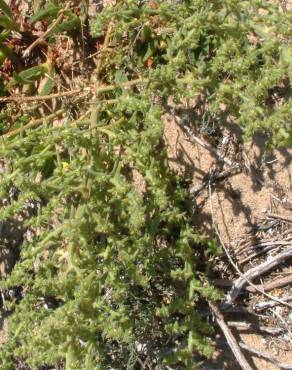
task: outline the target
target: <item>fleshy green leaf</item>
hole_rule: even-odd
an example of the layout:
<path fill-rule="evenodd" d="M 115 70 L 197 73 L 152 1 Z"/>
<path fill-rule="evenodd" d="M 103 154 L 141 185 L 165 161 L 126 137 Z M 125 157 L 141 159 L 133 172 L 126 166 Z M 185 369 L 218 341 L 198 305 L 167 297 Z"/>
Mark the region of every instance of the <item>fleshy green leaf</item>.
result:
<path fill-rule="evenodd" d="M 2 11 L 8 18 L 13 19 L 13 14 L 10 8 L 6 3 L 4 0 L 0 0 L 0 10 L 2 10 Z"/>
<path fill-rule="evenodd" d="M 14 73 L 13 77 L 9 82 L 7 86 L 7 90 L 8 89 L 18 84 L 29 84 L 43 75 L 48 72 L 48 67 L 46 63 L 40 65 L 32 67 L 19 73 Z"/>
<path fill-rule="evenodd" d="M 61 9 L 60 7 L 52 5 L 40 10 L 30 18 L 31 25 L 37 22 L 42 20 L 47 19 L 50 17 L 54 17 L 58 14 Z"/>
<path fill-rule="evenodd" d="M 9 30 L 18 31 L 19 31 L 19 26 L 13 19 L 8 17 L 9 16 L 4 15 L 0 15 L 0 25 Z"/>

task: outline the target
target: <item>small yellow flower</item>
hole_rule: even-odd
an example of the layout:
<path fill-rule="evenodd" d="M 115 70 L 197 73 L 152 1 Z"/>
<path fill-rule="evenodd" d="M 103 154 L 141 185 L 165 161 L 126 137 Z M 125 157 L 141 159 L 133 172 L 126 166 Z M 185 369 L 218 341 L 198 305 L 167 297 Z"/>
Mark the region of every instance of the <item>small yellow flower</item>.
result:
<path fill-rule="evenodd" d="M 62 164 L 62 174 L 64 174 L 67 170 L 69 166 L 68 162 L 63 161 Z"/>

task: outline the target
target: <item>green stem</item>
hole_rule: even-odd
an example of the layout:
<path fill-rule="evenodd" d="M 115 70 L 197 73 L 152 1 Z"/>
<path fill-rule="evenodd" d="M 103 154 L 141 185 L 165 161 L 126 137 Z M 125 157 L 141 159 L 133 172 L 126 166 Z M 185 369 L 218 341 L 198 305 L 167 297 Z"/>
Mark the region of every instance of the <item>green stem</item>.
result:
<path fill-rule="evenodd" d="M 108 92 L 114 90 L 118 88 L 125 88 L 141 84 L 145 84 L 149 82 L 149 79 L 138 78 L 138 79 L 133 80 L 129 81 L 119 84 L 115 84 L 104 86 L 99 87 L 96 89 L 96 93 L 103 93 Z"/>
<path fill-rule="evenodd" d="M 39 119 L 33 120 L 27 124 L 19 128 L 9 132 L 8 132 L 0 137 L 3 139 L 8 138 L 16 135 L 22 132 L 27 129 L 38 126 L 39 125 L 46 121 L 48 121 L 58 116 L 66 111 L 66 108 L 63 108 L 45 117 L 43 117 Z"/>

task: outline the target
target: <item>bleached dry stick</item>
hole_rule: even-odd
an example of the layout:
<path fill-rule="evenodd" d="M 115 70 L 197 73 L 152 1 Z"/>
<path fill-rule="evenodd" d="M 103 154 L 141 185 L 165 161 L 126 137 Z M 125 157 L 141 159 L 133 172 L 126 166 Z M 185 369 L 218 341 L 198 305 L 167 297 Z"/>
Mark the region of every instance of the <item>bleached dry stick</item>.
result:
<path fill-rule="evenodd" d="M 289 247 L 272 258 L 257 266 L 251 269 L 238 278 L 234 285 L 231 289 L 227 296 L 227 302 L 230 304 L 237 298 L 241 290 L 248 282 L 252 281 L 259 276 L 270 270 L 289 258 L 292 257 L 292 244 Z"/>
<path fill-rule="evenodd" d="M 207 150 L 212 153 L 218 158 L 223 161 L 229 166 L 239 167 L 239 163 L 234 162 L 227 158 L 228 157 L 223 157 L 217 152 L 215 148 L 203 140 L 194 135 L 191 131 L 192 130 L 187 130 L 190 131 L 191 137 L 193 139 L 201 146 Z"/>
<path fill-rule="evenodd" d="M 279 304 L 279 303 L 272 300 L 271 301 L 259 302 L 254 305 L 254 308 L 258 310 L 265 310 L 265 309 L 273 307 Z M 287 302 L 292 301 L 292 296 L 289 296 L 285 297 L 281 297 L 281 300 Z"/>
<path fill-rule="evenodd" d="M 277 328 L 264 326 L 262 325 L 254 327 L 254 325 L 253 323 L 241 321 L 242 322 L 234 321 L 228 321 L 227 323 L 228 327 L 233 327 L 240 331 L 240 330 L 247 331 L 251 329 L 254 331 L 255 328 L 257 331 L 263 332 L 268 334 L 273 335 L 281 334 L 283 331 L 283 329 L 281 328 Z"/>
<path fill-rule="evenodd" d="M 215 317 L 217 322 L 223 333 L 226 339 L 228 344 L 237 360 L 239 364 L 243 370 L 252 370 L 251 366 L 249 364 L 245 358 L 234 336 L 225 322 L 222 314 L 219 309 L 218 305 L 210 301 L 209 300 L 209 305 Z"/>

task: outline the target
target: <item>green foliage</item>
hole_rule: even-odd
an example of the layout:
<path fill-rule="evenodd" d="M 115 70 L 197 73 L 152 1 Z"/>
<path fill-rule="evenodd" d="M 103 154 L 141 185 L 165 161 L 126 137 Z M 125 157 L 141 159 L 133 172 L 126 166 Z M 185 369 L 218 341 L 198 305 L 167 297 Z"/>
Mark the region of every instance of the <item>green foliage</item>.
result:
<path fill-rule="evenodd" d="M 2 11 L 3 15 L 0 15 L 0 25 L 9 30 L 19 31 L 19 27 L 17 23 L 15 22 L 13 18 L 13 14 L 11 10 L 4 0 L 0 0 L 0 11 Z"/>
<path fill-rule="evenodd" d="M 292 145 L 291 104 L 291 77 L 292 73 L 291 54 L 291 10 L 283 13 L 278 6 L 266 1 L 201 1 L 197 0 L 182 2 L 160 1 L 157 9 L 140 6 L 130 0 L 118 3 L 114 10 L 107 8 L 92 24 L 93 35 L 98 35 L 104 31 L 109 21 L 114 19 L 118 26 L 114 30 L 115 38 L 121 41 L 127 33 L 135 52 L 121 53 L 120 49 L 116 50 L 116 58 L 112 58 L 112 64 L 118 64 L 118 69 L 133 70 L 139 75 L 147 75 L 162 95 L 173 94 L 178 100 L 199 97 L 197 107 L 204 101 L 206 114 L 216 117 L 220 125 L 224 125 L 224 117 L 240 125 L 248 139 L 256 131 L 266 132 L 273 145 Z M 145 59 L 153 57 L 154 70 L 145 71 Z"/>
<path fill-rule="evenodd" d="M 18 288 L 21 296 L 7 302 L 12 313 L 9 319 L 9 337 L 0 353 L 1 369 L 13 369 L 21 362 L 34 369 L 44 365 L 74 369 L 133 369 L 139 366 L 139 361 L 148 361 L 150 368 L 163 369 L 167 363 L 177 368 L 191 369 L 195 368 L 193 355 L 198 352 L 206 356 L 212 353 L 209 339 L 213 330 L 199 314 L 199 304 L 207 299 L 219 299 L 220 295 L 208 282 L 205 274 L 208 254 L 217 252 L 214 244 L 195 231 L 192 203 L 183 180 L 171 171 L 163 138 L 164 131 L 163 118 L 170 96 L 176 104 L 196 98 L 194 109 L 203 102 L 203 111 L 223 123 L 223 116 L 239 124 L 247 136 L 258 130 L 266 131 L 274 145 L 291 143 L 291 102 L 289 95 L 291 74 L 290 13 L 283 13 L 265 1 L 199 0 L 177 1 L 157 1 L 157 6 L 150 7 L 147 2 L 125 0 L 103 10 L 91 24 L 92 36 L 103 38 L 112 21 L 111 42 L 113 46 L 106 49 L 100 74 L 103 83 L 111 86 L 98 91 L 100 100 L 90 120 L 87 102 L 80 99 L 76 108 L 77 119 L 73 120 L 69 111 L 62 125 L 53 125 L 48 117 L 40 126 L 26 129 L 21 135 L 0 141 L 0 158 L 5 158 L 6 164 L 0 186 L 1 198 L 11 199 L 0 211 L 0 220 L 5 221 L 23 214 L 32 202 L 39 205 L 24 222 L 32 235 L 20 245 L 20 258 L 8 278 L 0 283 L 5 292 Z M 10 85 L 30 83 L 33 79 L 54 76 L 54 67 L 47 63 L 13 75 Z M 33 16 L 32 22 L 48 18 L 52 22 L 59 12 L 60 4 L 53 2 Z M 62 23 L 55 29 L 61 32 L 77 29 L 76 16 L 65 18 L 75 26 Z M 19 195 L 13 199 L 8 198 L 11 184 L 19 190 Z M 41 94 L 51 91 L 53 86 L 48 82 Z M 259 15 L 260 7 L 266 10 L 264 15 Z"/>
<path fill-rule="evenodd" d="M 108 135 L 93 133 L 84 124 L 80 127 L 40 128 L 1 147 L 0 156 L 13 160 L 13 168 L 7 172 L 1 191 L 5 193 L 5 183 L 12 181 L 21 191 L 20 197 L 0 213 L 3 218 L 14 217 L 27 201 L 42 200 L 48 205 L 42 207 L 38 214 L 28 220 L 27 225 L 40 230 L 31 242 L 24 242 L 21 248 L 21 258 L 6 281 L 1 283 L 3 288 L 26 286 L 23 299 L 15 305 L 15 310 L 10 319 L 10 339 L 3 350 L 3 367 L 8 368 L 13 358 L 20 358 L 31 366 L 54 364 L 65 360 L 68 369 L 105 368 L 112 366 L 125 368 L 131 350 L 139 343 L 146 345 L 153 361 L 163 363 L 163 349 L 167 341 L 175 337 L 182 345 L 185 338 L 189 338 L 171 361 L 192 364 L 193 345 L 205 355 L 211 352 L 203 336 L 211 331 L 196 312 L 196 302 L 200 296 L 219 297 L 213 288 L 204 288 L 196 269 L 201 244 L 207 246 L 207 241 L 193 231 L 191 221 L 192 215 L 188 213 L 188 195 L 168 166 L 166 152 L 162 142 L 163 128 L 160 109 L 152 104 L 146 92 L 138 96 L 124 92 L 110 112 L 116 117 L 124 115 L 125 123 L 118 127 L 105 116 L 99 124 L 108 123 Z M 34 181 L 39 170 L 44 174 L 50 162 L 54 166 L 38 187 Z M 133 184 L 133 176 L 140 175 L 145 183 L 145 194 Z M 62 145 L 62 153 L 56 153 L 55 145 Z M 118 147 L 123 148 L 123 154 L 119 153 Z"/>

